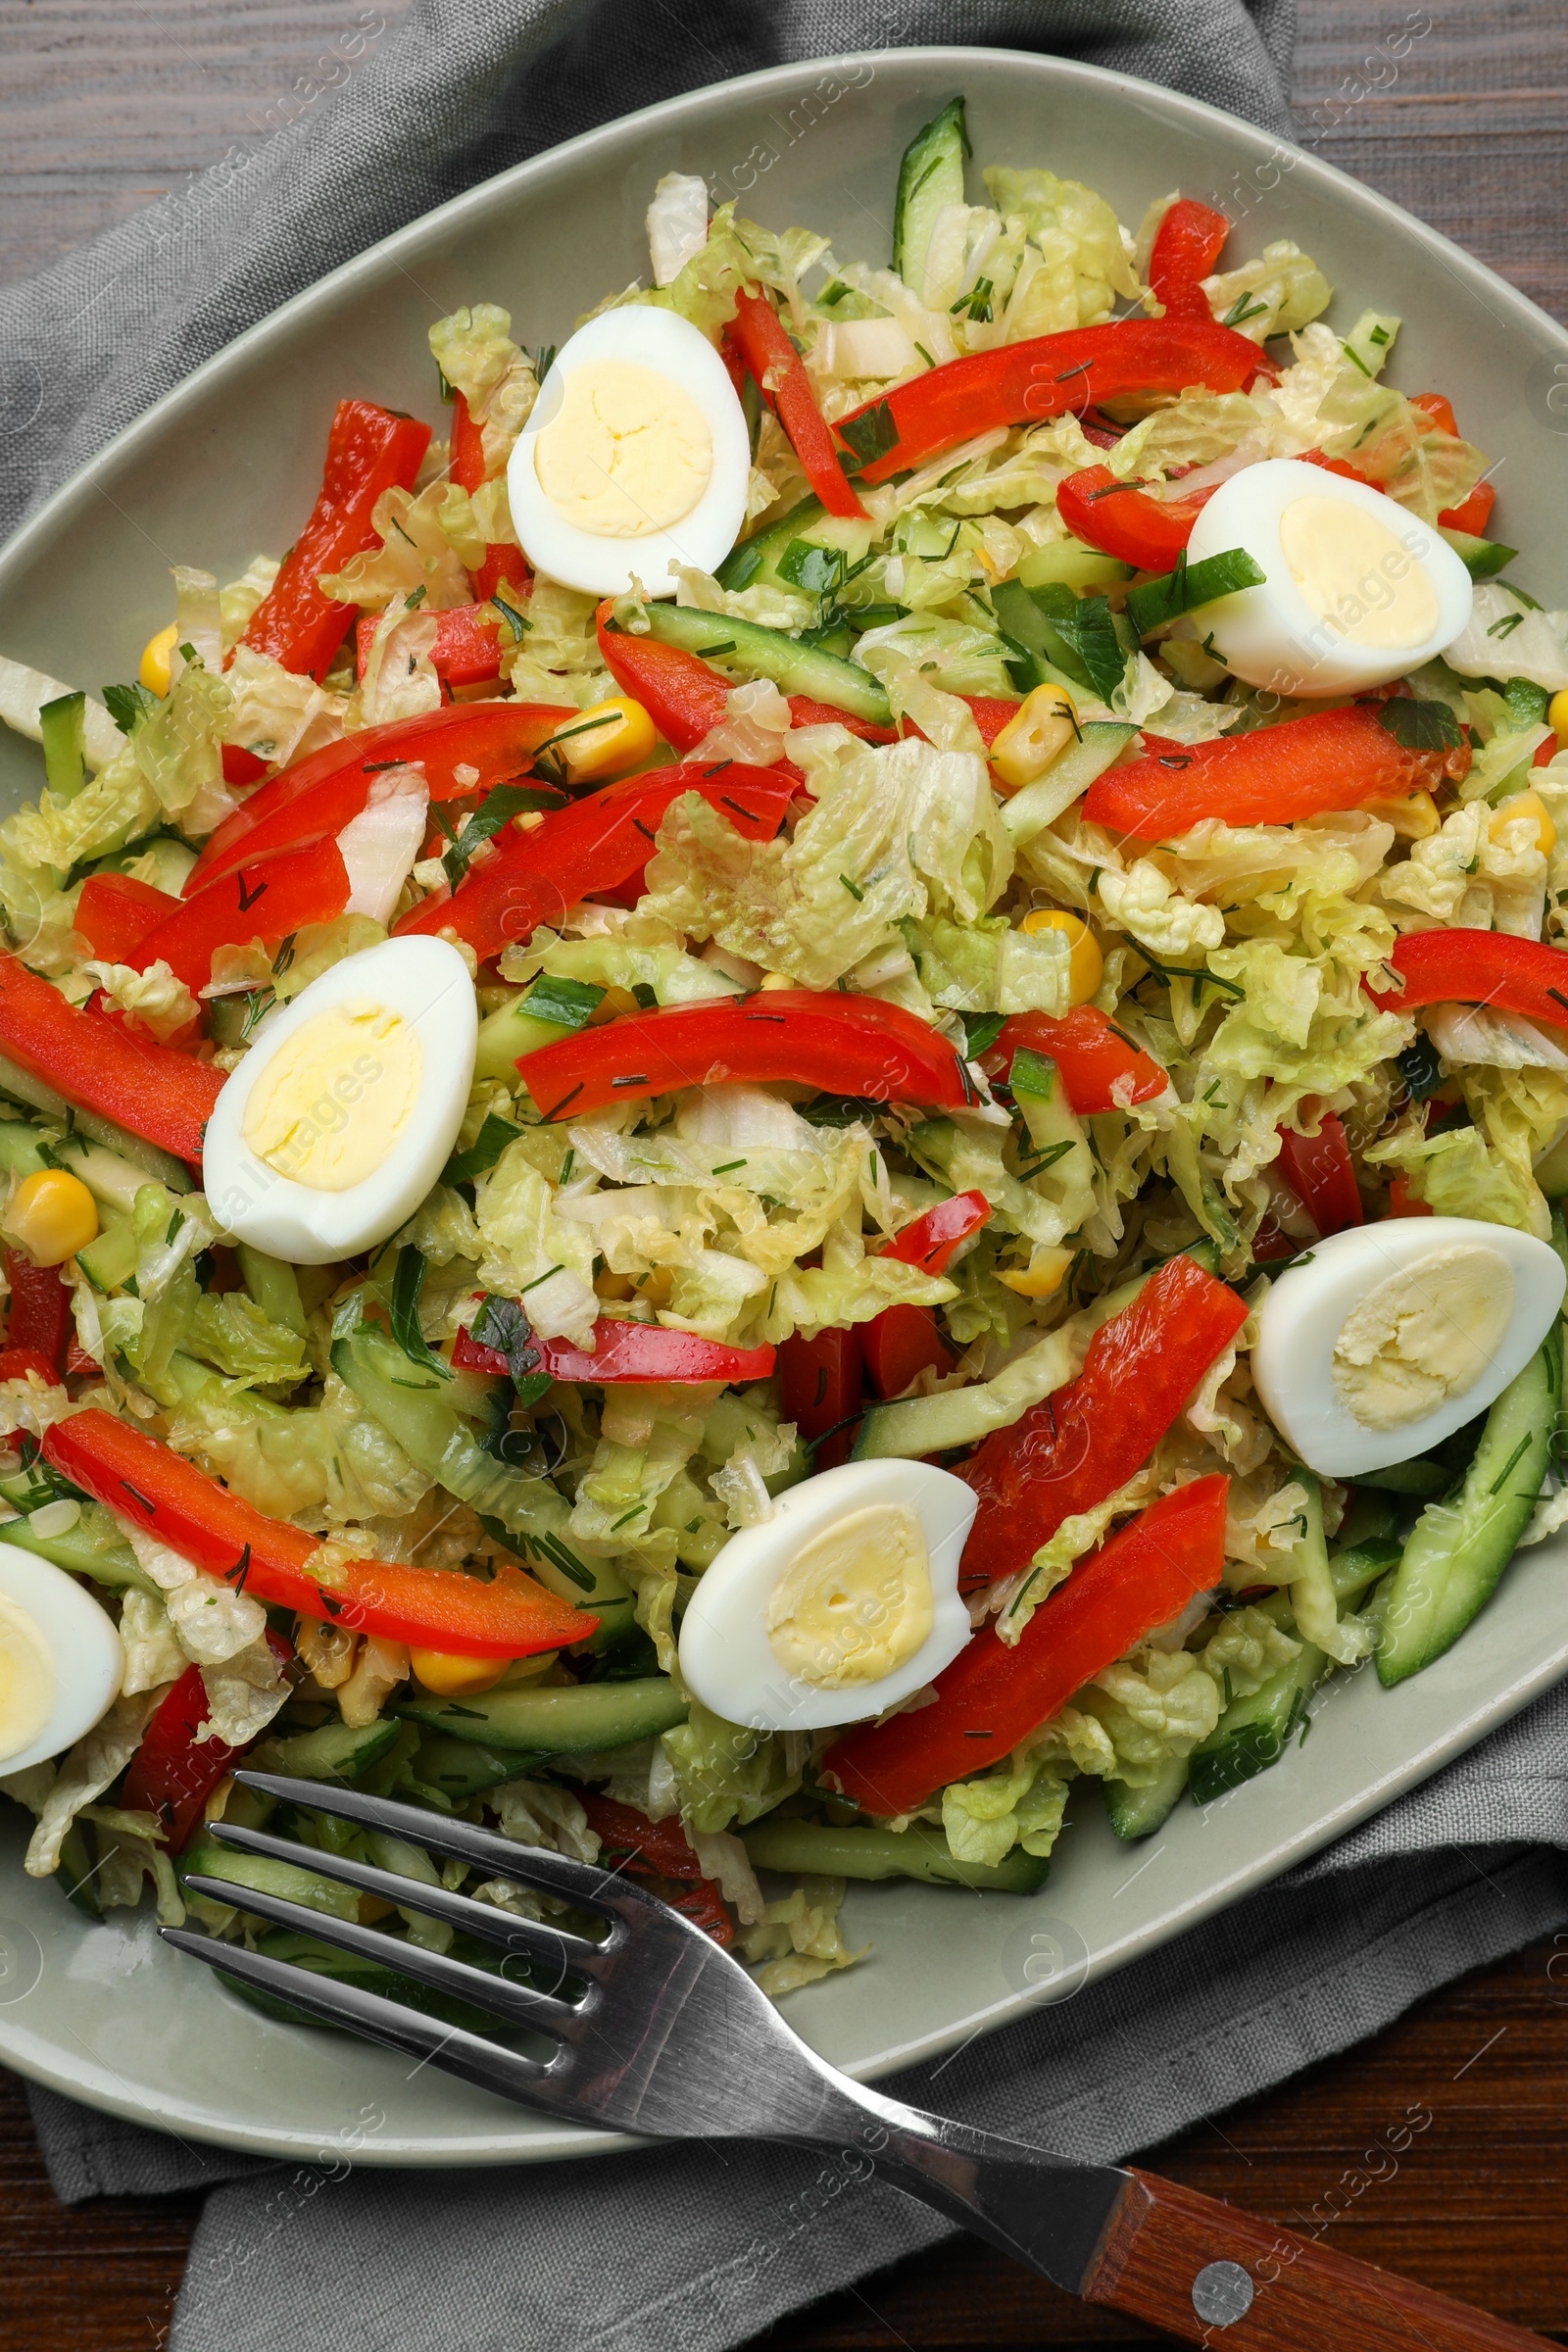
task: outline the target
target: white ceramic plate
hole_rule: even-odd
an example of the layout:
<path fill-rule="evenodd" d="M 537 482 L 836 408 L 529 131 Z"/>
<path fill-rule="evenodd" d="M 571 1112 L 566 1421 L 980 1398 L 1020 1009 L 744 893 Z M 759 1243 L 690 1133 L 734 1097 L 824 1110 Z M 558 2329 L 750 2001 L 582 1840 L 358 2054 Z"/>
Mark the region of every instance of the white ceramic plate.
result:
<path fill-rule="evenodd" d="M 169 609 L 163 551 L 229 578 L 309 507 L 330 408 L 352 392 L 437 418 L 427 324 L 468 299 L 507 303 L 525 343 L 564 340 L 580 303 L 647 271 L 642 214 L 661 172 L 698 172 L 754 217 L 827 230 L 843 257 L 885 258 L 897 161 L 910 134 L 957 90 L 966 94 L 977 163 L 1044 164 L 1102 189 L 1130 223 L 1170 187 L 1222 204 L 1237 220 L 1228 260 L 1289 235 L 1317 259 L 1338 290 L 1332 318 L 1344 327 L 1370 302 L 1404 315 L 1395 377 L 1407 388 L 1441 387 L 1493 459 L 1504 458 L 1501 523 L 1528 537 L 1523 582 L 1556 602 L 1546 557 L 1568 539 L 1568 336 L 1518 294 L 1437 235 L 1331 169 L 1196 102 L 1077 65 L 993 50 L 899 51 L 754 75 L 650 110 L 501 176 L 385 242 L 251 330 L 119 438 L 0 556 L 0 649 L 67 679 L 93 649 L 81 685 L 133 675 L 142 644 Z M 824 2055 L 859 2078 L 875 2078 L 1013 2018 L 1042 1996 L 1135 1958 L 1297 1863 L 1477 1740 L 1568 1671 L 1562 1543 L 1520 1555 L 1483 1618 L 1446 1659 L 1390 1694 L 1365 1674 L 1328 1686 L 1311 1744 L 1206 1811 L 1185 1803 L 1150 1844 L 1118 1847 L 1087 1788 L 1045 1892 L 1029 1901 L 896 1884 L 853 1889 L 845 1910 L 849 1940 L 874 1946 L 867 1963 L 791 1998 L 790 2019 Z M 97 1928 L 19 1869 L 24 1819 L 7 1807 L 0 1841 L 0 2057 L 25 2075 L 101 2108 L 185 2135 L 282 2156 L 356 2154 L 357 2162 L 488 2164 L 604 2151 L 606 2139 L 532 2116 L 361 2042 L 270 2023 L 159 1943 L 146 1912 Z M 37 793 L 42 767 L 31 746 L 0 741 L 0 806 Z"/>

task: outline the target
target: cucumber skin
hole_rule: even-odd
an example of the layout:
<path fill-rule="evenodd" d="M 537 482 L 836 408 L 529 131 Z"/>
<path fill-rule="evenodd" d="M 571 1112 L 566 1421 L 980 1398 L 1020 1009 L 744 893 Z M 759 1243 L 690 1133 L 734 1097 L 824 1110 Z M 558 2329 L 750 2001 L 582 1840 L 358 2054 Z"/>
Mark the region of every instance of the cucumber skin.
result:
<path fill-rule="evenodd" d="M 1429 1504 L 1418 1519 L 1388 1588 L 1375 1650 L 1379 1681 L 1389 1689 L 1422 1670 L 1449 1649 L 1491 1597 L 1530 1519 L 1548 1460 L 1561 1396 L 1562 1349 L 1559 1326 L 1493 1405 L 1457 1500 Z M 1517 1460 L 1510 1460 L 1523 1437 L 1529 1442 Z"/>
<path fill-rule="evenodd" d="M 405 1776 L 397 1786 L 433 1789 L 457 1805 L 492 1788 L 525 1777 L 545 1759 L 522 1751 L 507 1751 L 421 1731 L 420 1747 L 405 1769 Z"/>
<path fill-rule="evenodd" d="M 1190 1761 L 1190 1784 L 1195 1802 L 1206 1804 L 1280 1761 L 1304 1712 L 1307 1695 L 1329 1668 L 1327 1654 L 1311 1643 L 1303 1643 L 1300 1651 L 1248 1698 L 1227 1709 L 1214 1733 L 1193 1752 Z"/>
<path fill-rule="evenodd" d="M 894 715 L 885 690 L 867 669 L 820 649 L 805 646 L 784 632 L 741 619 L 655 602 L 646 608 L 653 639 L 699 656 L 705 646 L 726 641 L 733 643 L 733 662 L 758 675 L 772 677 L 784 694 L 798 694 L 844 710 L 871 724 L 892 728 Z"/>
<path fill-rule="evenodd" d="M 497 1749 L 515 1749 L 536 1756 L 602 1750 L 654 1737 L 685 1721 L 689 1707 L 665 1677 L 652 1677 L 634 1681 L 582 1684 L 564 1688 L 489 1692 L 470 1701 L 408 1700 L 399 1705 L 398 1714 L 430 1730 Z"/>
<path fill-rule="evenodd" d="M 270 1957 L 291 1961 L 318 1979 L 354 1985 L 393 2000 L 416 2012 L 493 2038 L 505 2031 L 493 2013 L 450 1995 L 443 1994 L 391 1968 L 368 1964 L 293 1930 L 271 1928 L 258 1939 L 257 1949 Z M 225 1986 L 251 2006 L 275 2021 L 328 2031 L 348 2031 L 253 1984 L 220 1972 Z"/>
<path fill-rule="evenodd" d="M 729 591 L 740 591 L 765 573 L 770 582 L 777 582 L 773 566 L 794 539 L 807 536 L 810 528 L 827 511 L 813 493 L 808 496 L 735 548 L 713 573 L 720 586 Z"/>
<path fill-rule="evenodd" d="M 243 1894 L 249 1889 L 295 1901 L 334 1919 L 351 1920 L 358 1918 L 359 1892 L 353 1887 L 269 1856 L 244 1853 L 212 1840 L 187 1849 L 177 1862 L 181 1881 L 194 1874 L 220 1881 L 234 1888 L 233 1906 L 244 1911 Z"/>
<path fill-rule="evenodd" d="M 1189 1760 L 1183 1757 L 1169 1760 L 1158 1781 L 1149 1787 L 1137 1787 L 1109 1778 L 1101 1783 L 1110 1828 L 1119 1840 L 1134 1841 L 1154 1834 L 1163 1826 L 1189 1784 Z"/>
<path fill-rule="evenodd" d="M 255 1759 L 258 1768 L 287 1776 L 335 1784 L 353 1780 L 382 1757 L 396 1742 L 400 1731 L 395 1719 L 383 1718 L 360 1730 L 342 1723 L 329 1722 L 315 1729 L 267 1741 L 265 1763 L 260 1755 Z"/>
<path fill-rule="evenodd" d="M 922 282 L 930 226 L 925 218 L 949 202 L 963 201 L 963 162 L 968 149 L 962 97 L 956 97 L 912 137 L 902 158 L 896 193 L 891 267 L 909 285 L 908 269 L 918 270 Z M 916 212 L 916 199 L 923 188 L 931 189 L 925 205 Z M 922 286 L 910 285 L 919 294 Z"/>
<path fill-rule="evenodd" d="M 741 1835 L 753 1866 L 792 1874 L 836 1876 L 870 1882 L 904 1877 L 932 1885 L 1027 1895 L 1039 1890 L 1049 1872 L 1049 1860 L 1015 1848 L 998 1865 L 967 1864 L 952 1856 L 941 1833 L 916 1827 L 899 1833 L 881 1829 L 841 1828 L 802 1821 L 761 1821 Z"/>

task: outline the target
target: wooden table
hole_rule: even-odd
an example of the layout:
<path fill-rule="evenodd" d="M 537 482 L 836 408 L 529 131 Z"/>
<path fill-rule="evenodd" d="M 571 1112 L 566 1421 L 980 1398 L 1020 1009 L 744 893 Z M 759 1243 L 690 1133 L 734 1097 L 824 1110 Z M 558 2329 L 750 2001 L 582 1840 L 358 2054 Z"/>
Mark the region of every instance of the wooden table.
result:
<path fill-rule="evenodd" d="M 1371 2043 L 1214 2120 L 1148 2159 L 1179 2180 L 1286 2223 L 1339 2205 L 1330 2243 L 1465 2297 L 1568 2344 L 1568 1936 L 1445 1989 Z M 353 67 L 343 48 L 363 21 L 396 23 L 405 0 L 0 0 L 0 277 L 19 277 L 318 100 L 311 90 Z M 1558 0 L 1451 0 L 1440 22 L 1421 7 L 1370 11 L 1357 0 L 1303 0 L 1295 87 L 1303 142 L 1452 235 L 1561 318 L 1568 319 L 1568 20 Z M 163 2344 L 197 2207 L 192 2199 L 119 2201 L 64 2213 L 55 2202 L 34 2146 L 20 2084 L 0 2075 L 0 2232 L 5 2352 L 146 2352 Z M 988 2251 L 966 2242 L 910 2263 L 774 2330 L 769 2352 L 850 2352 L 848 2348 L 1149 2344 L 1156 2339 L 1087 2311 Z M 1354 2193 L 1362 2152 L 1412 2110 L 1429 2117 L 1392 2178 Z M 1390 35 L 1412 35 L 1391 80 Z"/>

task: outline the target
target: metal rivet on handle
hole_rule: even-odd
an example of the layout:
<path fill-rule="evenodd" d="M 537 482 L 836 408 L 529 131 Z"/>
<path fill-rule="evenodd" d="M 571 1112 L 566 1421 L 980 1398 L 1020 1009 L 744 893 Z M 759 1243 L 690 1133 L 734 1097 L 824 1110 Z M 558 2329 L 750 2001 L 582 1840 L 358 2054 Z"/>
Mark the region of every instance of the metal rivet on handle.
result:
<path fill-rule="evenodd" d="M 1222 2328 L 1231 2326 L 1246 2316 L 1254 2300 L 1254 2282 L 1245 2268 L 1231 2260 L 1208 2263 L 1197 2276 L 1192 2286 L 1192 2303 L 1198 2317 L 1207 2324 Z"/>

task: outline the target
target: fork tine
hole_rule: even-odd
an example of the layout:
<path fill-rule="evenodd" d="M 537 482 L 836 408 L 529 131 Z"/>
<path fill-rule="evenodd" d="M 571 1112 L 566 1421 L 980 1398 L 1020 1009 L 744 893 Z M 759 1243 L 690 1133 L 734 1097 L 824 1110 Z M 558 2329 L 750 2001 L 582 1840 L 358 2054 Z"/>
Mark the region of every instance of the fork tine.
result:
<path fill-rule="evenodd" d="M 378 1931 L 321 1914 L 300 1903 L 260 1890 L 243 1889 L 243 1909 L 286 1928 L 297 1930 L 494 2014 L 508 2024 L 551 2032 L 558 2038 L 570 2038 L 572 2026 L 598 1996 L 591 1989 L 586 2003 L 574 2004 L 441 1954 L 385 1936 Z M 229 1905 L 236 1890 L 233 1884 L 191 1872 L 183 1882 L 193 1892 Z"/>
<path fill-rule="evenodd" d="M 463 1894 L 427 1885 L 350 1856 L 335 1854 L 234 1824 L 209 1824 L 209 1834 L 225 1845 L 336 1880 L 401 1907 L 414 1909 L 510 1951 L 548 1962 L 559 1970 L 591 1979 L 598 1975 L 603 1945 L 546 1923 L 522 1919 Z M 242 1909 L 260 1908 L 249 1901 L 253 1889 L 223 1881 L 230 1890 L 220 1900 Z"/>
<path fill-rule="evenodd" d="M 341 2027 L 455 2075 L 479 2087 L 528 2101 L 552 2080 L 554 2066 L 421 2015 L 368 1989 L 326 1980 L 293 1964 L 181 1929 L 162 1927 L 161 1937 L 189 1956 L 289 2003 L 331 2026 Z"/>
<path fill-rule="evenodd" d="M 288 1802 L 392 1834 L 445 1857 L 470 1863 L 493 1875 L 527 1884 L 620 1917 L 642 1906 L 636 1889 L 618 1875 L 544 1849 L 518 1844 L 501 1835 L 368 1792 L 243 1769 L 233 1776 L 240 1785 Z"/>

